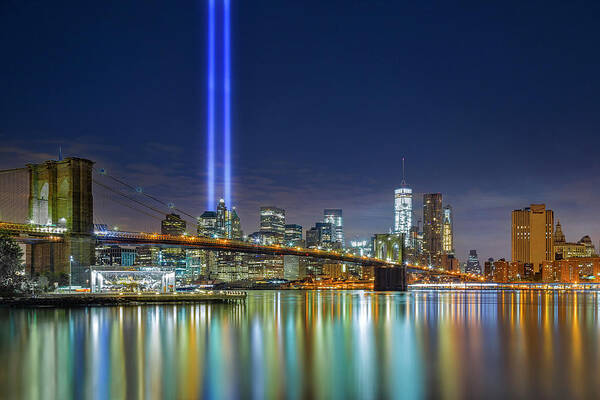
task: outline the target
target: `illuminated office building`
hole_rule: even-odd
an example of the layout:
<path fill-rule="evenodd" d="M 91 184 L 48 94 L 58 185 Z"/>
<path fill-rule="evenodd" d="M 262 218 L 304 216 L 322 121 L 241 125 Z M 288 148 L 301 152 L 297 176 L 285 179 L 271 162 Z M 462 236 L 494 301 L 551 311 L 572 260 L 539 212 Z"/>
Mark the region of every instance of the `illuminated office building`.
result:
<path fill-rule="evenodd" d="M 322 223 L 318 222 L 311 229 L 306 231 L 306 245 L 308 248 L 323 247 L 328 248 L 332 247 L 332 243 L 333 233 L 334 232 L 332 224 L 328 223 Z"/>
<path fill-rule="evenodd" d="M 394 233 L 401 233 L 405 235 L 405 247 L 411 247 L 410 234 L 410 230 L 412 226 L 412 189 L 407 187 L 403 184 L 402 188 L 395 189 L 394 196 Z"/>
<path fill-rule="evenodd" d="M 448 254 L 454 254 L 454 242 L 453 237 L 454 233 L 453 228 L 453 214 L 452 209 L 450 205 L 446 205 L 443 210 L 442 235 L 442 249 L 443 253 Z"/>
<path fill-rule="evenodd" d="M 173 235 L 178 236 L 184 234 L 186 229 L 186 222 L 178 214 L 170 213 L 172 214 L 167 214 L 165 219 L 161 221 L 161 234 L 168 235 Z"/>
<path fill-rule="evenodd" d="M 442 246 L 442 222 L 443 218 L 442 197 L 442 193 L 434 193 L 432 194 L 424 194 L 423 203 L 423 251 L 426 262 L 437 267 L 441 264 Z"/>
<path fill-rule="evenodd" d="M 332 242 L 336 242 L 340 244 L 340 247 L 344 248 L 344 237 L 343 224 L 342 209 L 324 209 L 324 223 L 330 223 L 333 228 L 333 233 Z"/>
<path fill-rule="evenodd" d="M 359 256 L 371 257 L 373 254 L 373 239 L 369 240 L 353 240 L 349 242 L 349 246 L 348 250 L 354 255 Z"/>
<path fill-rule="evenodd" d="M 285 210 L 275 207 L 270 206 L 268 207 L 260 207 L 260 234 L 272 236 L 275 243 L 279 244 L 283 243 L 285 235 Z"/>
<path fill-rule="evenodd" d="M 511 236 L 511 253 L 512 261 L 516 261 L 522 263 L 529 263 L 533 264 L 534 273 L 540 272 L 542 262 L 555 260 L 554 250 L 553 219 L 554 215 L 552 210 L 547 210 L 544 204 L 532 204 L 531 206 L 520 210 L 514 210 L 512 213 Z"/>
<path fill-rule="evenodd" d="M 583 236 L 577 243 L 567 242 L 560 223 L 558 220 L 554 234 L 553 239 L 555 259 L 564 259 L 573 258 L 592 257 L 596 256 L 596 250 L 589 236 L 587 235 Z"/>
<path fill-rule="evenodd" d="M 212 211 L 205 211 L 198 219 L 198 226 L 197 230 L 198 236 L 207 237 L 211 238 L 216 237 L 217 233 L 217 216 L 216 212 Z"/>
<path fill-rule="evenodd" d="M 228 210 L 223 199 L 221 199 L 217 206 L 217 211 L 205 211 L 198 219 L 198 225 L 197 232 L 199 236 L 215 238 L 221 238 L 241 240 L 243 235 L 240 219 L 234 206 L 232 210 Z"/>
<path fill-rule="evenodd" d="M 476 250 L 470 250 L 469 253 L 467 264 L 465 270 L 466 273 L 481 274 L 481 268 L 480 264 Z"/>
<path fill-rule="evenodd" d="M 301 246 L 303 241 L 303 234 L 301 225 L 293 224 L 285 224 L 285 232 L 284 241 L 287 246 Z"/>

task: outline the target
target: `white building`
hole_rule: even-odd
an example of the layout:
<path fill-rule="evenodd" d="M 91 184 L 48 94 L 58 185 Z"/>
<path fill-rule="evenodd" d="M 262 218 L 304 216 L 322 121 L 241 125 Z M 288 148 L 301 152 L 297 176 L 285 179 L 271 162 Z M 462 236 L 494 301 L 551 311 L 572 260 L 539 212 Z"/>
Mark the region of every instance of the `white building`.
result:
<path fill-rule="evenodd" d="M 410 248 L 410 230 L 412 226 L 412 189 L 403 185 L 401 188 L 395 190 L 394 207 L 394 233 L 401 233 L 405 235 L 405 245 Z"/>

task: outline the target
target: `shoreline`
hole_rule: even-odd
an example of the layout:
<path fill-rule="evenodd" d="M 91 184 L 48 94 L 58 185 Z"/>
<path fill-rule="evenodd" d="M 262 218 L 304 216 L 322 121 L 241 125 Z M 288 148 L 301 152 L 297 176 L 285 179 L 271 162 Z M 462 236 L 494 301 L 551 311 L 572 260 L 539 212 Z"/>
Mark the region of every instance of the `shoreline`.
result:
<path fill-rule="evenodd" d="M 227 304 L 245 302 L 247 295 L 245 291 L 230 290 L 211 293 L 184 293 L 154 294 L 146 293 L 140 294 L 136 293 L 130 294 L 126 293 L 120 294 L 108 293 L 110 294 L 53 294 L 28 297 L 0 298 L 0 307 L 77 307 L 100 306 L 136 305 L 153 304 L 169 304 L 216 303 Z"/>

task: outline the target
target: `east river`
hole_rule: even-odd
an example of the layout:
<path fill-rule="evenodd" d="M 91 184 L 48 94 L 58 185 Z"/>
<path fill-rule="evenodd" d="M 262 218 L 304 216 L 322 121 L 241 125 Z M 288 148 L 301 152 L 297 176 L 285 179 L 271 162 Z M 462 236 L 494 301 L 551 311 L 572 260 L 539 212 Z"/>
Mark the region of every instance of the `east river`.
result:
<path fill-rule="evenodd" d="M 287 398 L 291 399 L 476 398 L 600 398 L 600 297 L 594 292 L 509 291 L 467 292 L 431 291 L 400 293 L 377 293 L 365 291 L 251 291 L 245 304 L 160 305 L 58 309 L 0 308 L 0 399 L 170 399 Z"/>

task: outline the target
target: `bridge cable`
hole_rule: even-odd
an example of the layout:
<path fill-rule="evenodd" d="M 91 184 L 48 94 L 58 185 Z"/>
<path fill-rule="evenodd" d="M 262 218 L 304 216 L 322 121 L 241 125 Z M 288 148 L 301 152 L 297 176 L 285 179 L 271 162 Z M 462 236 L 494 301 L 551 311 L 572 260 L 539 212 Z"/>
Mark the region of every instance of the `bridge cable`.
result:
<path fill-rule="evenodd" d="M 105 185 L 103 184 L 94 179 L 93 178 L 93 182 L 98 185 L 118 195 L 138 204 L 151 210 L 157 213 L 161 216 L 165 214 L 160 210 L 159 210 L 140 201 L 135 199 L 130 196 L 110 187 L 111 186 Z"/>
<path fill-rule="evenodd" d="M 119 201 L 114 198 L 113 198 L 106 195 L 104 197 L 118 204 L 138 212 L 150 217 L 158 220 L 162 220 L 162 215 L 160 216 L 155 215 L 145 211 L 139 208 L 137 208 L 132 205 Z"/>
<path fill-rule="evenodd" d="M 137 193 L 140 193 L 145 196 L 167 207 L 167 208 L 171 208 L 168 202 L 164 202 L 164 201 L 153 196 L 143 191 L 139 192 L 137 188 L 105 172 L 104 175 L 108 177 L 118 183 L 127 187 L 131 189 Z M 193 219 L 194 222 L 197 222 L 197 217 L 194 216 L 178 208 L 173 207 L 173 209 Z"/>

